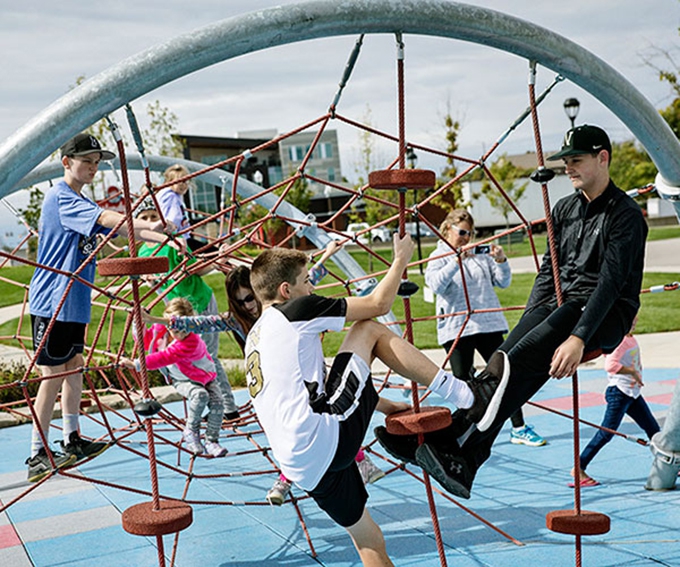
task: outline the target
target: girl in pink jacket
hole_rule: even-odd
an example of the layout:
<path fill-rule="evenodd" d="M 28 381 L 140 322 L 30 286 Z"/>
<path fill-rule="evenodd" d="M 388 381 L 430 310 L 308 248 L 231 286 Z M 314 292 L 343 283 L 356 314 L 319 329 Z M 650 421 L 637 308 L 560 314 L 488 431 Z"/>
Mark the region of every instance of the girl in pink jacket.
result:
<path fill-rule="evenodd" d="M 145 332 L 146 365 L 148 370 L 161 369 L 166 378 L 183 397 L 189 401 L 187 413 L 186 424 L 182 437 L 187 449 L 195 454 L 207 454 L 213 457 L 223 457 L 228 451 L 218 443 L 224 407 L 222 393 L 216 378 L 215 366 L 201 337 L 195 333 L 173 330 L 168 331 L 161 325 L 154 325 Z M 183 317 L 195 315 L 192 305 L 185 297 L 171 299 L 164 312 L 165 317 L 179 316 Z M 209 409 L 205 434 L 205 445 L 201 442 L 200 427 L 203 411 L 207 405 Z M 139 368 L 139 360 L 122 362 L 127 365 Z M 172 341 L 167 345 L 169 333 Z"/>

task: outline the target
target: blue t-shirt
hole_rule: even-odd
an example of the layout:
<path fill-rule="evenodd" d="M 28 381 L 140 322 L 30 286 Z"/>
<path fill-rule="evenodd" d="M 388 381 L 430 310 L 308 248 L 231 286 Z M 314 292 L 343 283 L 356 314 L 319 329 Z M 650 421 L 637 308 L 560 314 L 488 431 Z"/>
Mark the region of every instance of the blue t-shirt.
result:
<path fill-rule="evenodd" d="M 46 193 L 43 203 L 39 225 L 39 239 L 37 261 L 40 265 L 58 269 L 70 273 L 74 273 L 96 247 L 96 234 L 108 234 L 110 230 L 96 223 L 103 210 L 90 200 L 76 193 L 63 179 Z M 71 278 L 42 268 L 36 268 L 29 286 L 29 308 L 32 315 L 52 318 Z M 89 323 L 91 307 L 91 288 L 75 280 L 56 319 L 65 322 Z M 96 263 L 94 259 L 78 274 L 89 283 L 94 281 Z"/>

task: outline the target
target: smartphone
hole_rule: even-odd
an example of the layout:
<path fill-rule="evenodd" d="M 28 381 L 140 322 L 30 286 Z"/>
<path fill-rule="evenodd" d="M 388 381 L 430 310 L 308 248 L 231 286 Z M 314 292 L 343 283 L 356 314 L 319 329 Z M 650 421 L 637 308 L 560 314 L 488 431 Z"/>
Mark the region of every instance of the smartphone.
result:
<path fill-rule="evenodd" d="M 489 254 L 491 250 L 491 246 L 487 244 L 483 245 L 479 245 L 475 246 L 474 250 L 474 254 Z"/>

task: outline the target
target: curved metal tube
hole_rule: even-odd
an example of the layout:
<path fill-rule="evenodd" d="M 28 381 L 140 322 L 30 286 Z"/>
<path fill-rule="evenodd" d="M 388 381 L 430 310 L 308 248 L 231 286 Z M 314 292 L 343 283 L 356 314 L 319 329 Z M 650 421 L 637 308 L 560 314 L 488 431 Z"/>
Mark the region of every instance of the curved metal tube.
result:
<path fill-rule="evenodd" d="M 668 184 L 680 187 L 680 144 L 669 127 L 645 97 L 621 75 L 607 64 L 577 44 L 540 26 L 492 10 L 444 0 L 318 0 L 264 10 L 230 18 L 177 37 L 124 60 L 72 90 L 27 123 L 0 146 L 0 197 L 7 195 L 19 180 L 65 141 L 112 111 L 164 84 L 202 68 L 248 53 L 275 46 L 323 37 L 353 34 L 396 33 L 427 35 L 460 39 L 493 47 L 533 60 L 561 74 L 594 95 L 619 117 L 645 147 Z M 239 88 L 235 77 L 233 88 Z"/>

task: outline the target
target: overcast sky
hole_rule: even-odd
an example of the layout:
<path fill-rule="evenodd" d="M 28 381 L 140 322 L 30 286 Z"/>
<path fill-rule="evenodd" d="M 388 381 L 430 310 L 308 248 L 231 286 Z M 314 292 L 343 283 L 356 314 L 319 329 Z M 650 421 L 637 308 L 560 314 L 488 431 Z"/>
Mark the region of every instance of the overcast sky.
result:
<path fill-rule="evenodd" d="M 0 45 L 3 60 L 0 105 L 0 139 L 4 139 L 68 90 L 78 76 L 92 77 L 125 58 L 178 35 L 234 15 L 292 2 L 284 0 L 118 0 L 107 3 L 41 0 L 30 2 L 1 0 Z M 140 116 L 147 102 L 157 99 L 178 116 L 180 132 L 193 135 L 234 136 L 240 131 L 273 128 L 282 133 L 325 113 L 331 101 L 356 37 L 341 37 L 274 48 L 215 65 L 171 83 L 132 103 Z M 510 125 L 527 104 L 527 61 L 489 47 L 452 40 L 406 36 L 407 139 L 444 150 L 443 116 L 448 109 L 462 123 L 459 154 L 476 158 Z M 679 0 L 573 0 L 563 2 L 480 0 L 470 3 L 504 12 L 551 29 L 590 50 L 628 78 L 658 109 L 671 103 L 670 89 L 659 81 L 656 72 L 642 60 L 656 49 L 677 53 L 680 6 Z M 374 126 L 396 134 L 395 53 L 392 36 L 367 37 L 358 63 L 340 103 L 339 112 L 360 121 L 370 107 Z M 632 137 L 615 116 L 581 89 L 565 80 L 540 108 L 545 150 L 555 149 L 569 124 L 561 106 L 566 97 L 577 97 L 582 104 L 578 121 L 602 125 L 617 142 Z M 353 177 L 357 161 L 357 132 L 339 126 L 343 174 Z M 528 121 L 508 141 L 500 152 L 517 153 L 534 149 Z M 555 72 L 540 68 L 536 92 L 552 81 Z M 438 169 L 444 164 L 426 158 L 418 165 Z M 658 65 L 670 66 L 657 57 Z"/>

